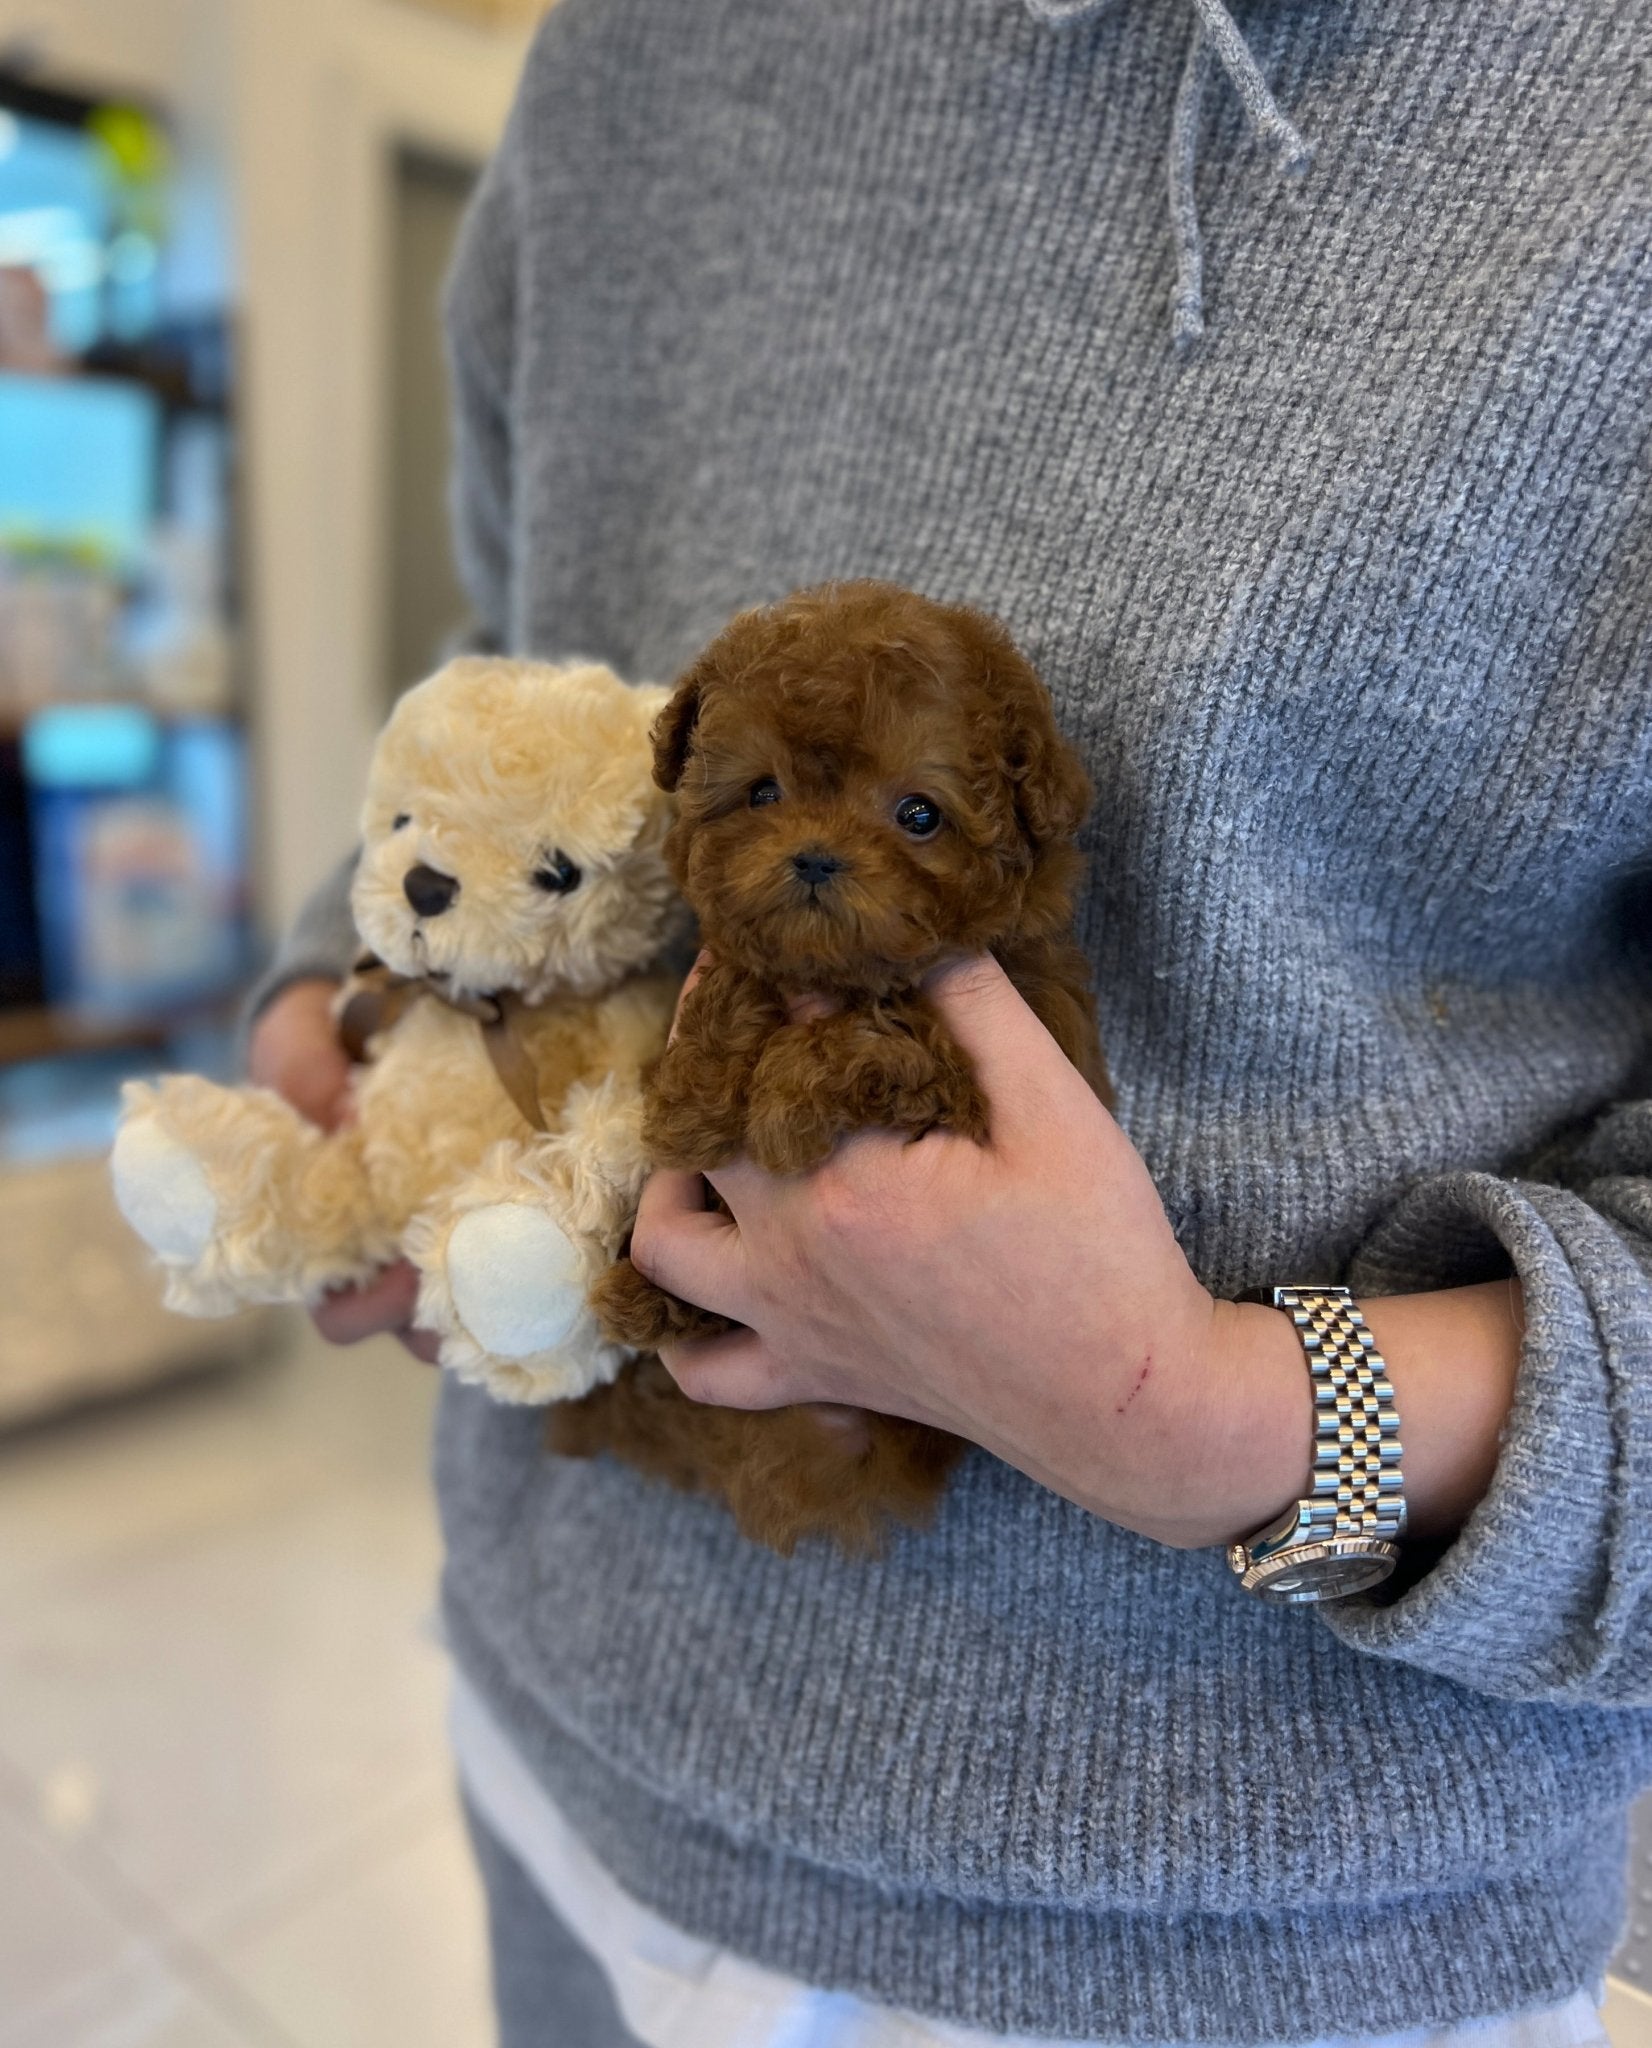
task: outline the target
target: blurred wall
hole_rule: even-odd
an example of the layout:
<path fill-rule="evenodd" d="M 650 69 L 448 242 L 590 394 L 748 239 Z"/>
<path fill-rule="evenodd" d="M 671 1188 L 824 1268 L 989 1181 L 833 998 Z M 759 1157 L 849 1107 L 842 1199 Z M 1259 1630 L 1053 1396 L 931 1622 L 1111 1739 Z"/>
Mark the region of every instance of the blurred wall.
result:
<path fill-rule="evenodd" d="M 0 63 L 26 52 L 44 79 L 156 95 L 179 111 L 189 151 L 222 163 L 232 189 L 243 323 L 241 388 L 258 777 L 261 904 L 268 923 L 285 924 L 334 853 L 349 846 L 370 742 L 382 717 L 387 638 L 389 444 L 393 341 L 391 252 L 396 152 L 410 148 L 461 162 L 484 161 L 501 129 L 526 46 L 523 34 L 469 27 L 399 0 L 0 0 Z"/>
<path fill-rule="evenodd" d="M 392 304 L 396 342 L 391 389 L 392 414 L 389 488 L 386 701 L 430 671 L 433 656 L 469 618 L 453 555 L 448 498 L 452 453 L 449 381 L 442 337 L 428 317 L 439 298 L 475 179 L 476 165 L 403 148 L 396 165 Z"/>

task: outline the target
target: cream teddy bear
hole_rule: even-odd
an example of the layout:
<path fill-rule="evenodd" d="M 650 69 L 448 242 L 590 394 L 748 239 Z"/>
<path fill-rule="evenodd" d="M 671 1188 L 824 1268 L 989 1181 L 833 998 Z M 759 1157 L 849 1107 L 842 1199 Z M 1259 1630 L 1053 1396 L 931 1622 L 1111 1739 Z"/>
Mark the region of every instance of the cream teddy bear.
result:
<path fill-rule="evenodd" d="M 440 1336 L 442 1363 L 506 1401 L 541 1402 L 578 1396 L 611 1378 L 631 1354 L 602 1338 L 585 1298 L 629 1231 L 647 1167 L 641 1147 L 641 1074 L 663 1049 L 680 977 L 663 968 L 687 922 L 661 853 L 671 804 L 652 782 L 649 730 L 667 692 L 626 685 L 608 669 L 467 658 L 404 695 L 379 740 L 372 763 L 351 907 L 370 958 L 340 1021 L 366 1028 L 371 1056 L 355 1077 L 353 1119 L 325 1135 L 270 1091 L 178 1075 L 128 1086 L 111 1166 L 121 1211 L 162 1260 L 169 1306 L 207 1317 L 253 1302 L 311 1301 L 404 1255 L 421 1273 L 417 1321 Z"/>

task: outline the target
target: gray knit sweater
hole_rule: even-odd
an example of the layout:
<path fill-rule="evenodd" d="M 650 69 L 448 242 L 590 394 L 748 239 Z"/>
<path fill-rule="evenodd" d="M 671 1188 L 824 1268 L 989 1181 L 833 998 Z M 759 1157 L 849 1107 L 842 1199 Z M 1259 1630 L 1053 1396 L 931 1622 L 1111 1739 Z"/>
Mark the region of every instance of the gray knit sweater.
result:
<path fill-rule="evenodd" d="M 1145 1155 L 1194 1267 L 1213 1290 L 1312 1277 L 1395 1291 L 1519 1271 L 1530 1317 L 1514 1410 L 1492 1492 L 1444 1554 L 1415 1553 L 1397 1591 L 1322 1611 L 1271 1610 L 1238 1592 L 1218 1553 L 1175 1553 L 1098 1520 L 977 1453 L 932 1529 L 868 1564 L 813 1550 L 787 1563 L 739 1541 L 725 1515 L 611 1466 L 547 1458 L 538 1418 L 449 1387 L 438 1437 L 455 1653 L 546 1786 L 626 1887 L 672 1920 L 787 1972 L 981 2026 L 1131 2041 L 1304 2039 L 1537 2007 L 1595 1978 L 1618 1929 L 1623 1809 L 1652 1771 L 1652 1323 L 1652 905 L 1651 4 L 1627 0 L 1235 0 L 1242 45 L 1207 0 L 563 0 L 539 38 L 507 139 L 474 207 L 449 301 L 460 400 L 459 545 L 482 624 L 502 644 L 667 679 L 735 608 L 829 576 L 878 575 L 998 610 L 1041 667 L 1098 786 L 1081 917 L 1125 1127 Z M 297 936 L 282 973 L 337 961 L 336 891 Z"/>

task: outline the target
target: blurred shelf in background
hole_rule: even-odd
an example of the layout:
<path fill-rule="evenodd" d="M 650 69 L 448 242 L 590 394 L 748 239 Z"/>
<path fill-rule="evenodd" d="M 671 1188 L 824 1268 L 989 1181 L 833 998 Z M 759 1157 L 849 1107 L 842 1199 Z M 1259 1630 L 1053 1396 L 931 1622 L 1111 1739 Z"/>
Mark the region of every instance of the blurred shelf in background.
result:
<path fill-rule="evenodd" d="M 481 28 L 510 31 L 530 26 L 549 10 L 552 0 L 404 0 L 404 4 L 415 6 L 425 11 L 440 14 Z"/>
<path fill-rule="evenodd" d="M 0 1067 L 75 1052 L 116 1048 L 160 1051 L 168 1038 L 164 1027 L 155 1019 L 115 1020 L 89 1019 L 45 1006 L 0 1009 Z"/>
<path fill-rule="evenodd" d="M 233 1002 L 221 1000 L 184 1013 L 102 1017 L 46 1006 L 0 1008 L 0 1067 L 87 1052 L 125 1051 L 162 1055 L 180 1031 L 215 1028 L 227 1033 L 233 1029 L 236 1014 Z"/>
<path fill-rule="evenodd" d="M 236 998 L 249 973 L 251 902 L 237 503 L 239 489 L 227 205 L 153 100 L 81 93 L 0 72 L 0 1425 L 33 1419 L 78 1401 L 248 1354 L 265 1320 L 193 1324 L 162 1309 L 160 1276 L 113 1206 L 106 1163 L 123 1080 L 162 1066 L 231 1072 Z"/>
<path fill-rule="evenodd" d="M 105 1160 L 100 1154 L 52 1159 L 23 1170 L 0 1171 L 0 1429 L 38 1420 L 81 1402 L 151 1384 L 180 1372 L 241 1362 L 257 1354 L 271 1338 L 273 1313 L 255 1312 L 228 1321 L 192 1322 L 171 1314 L 162 1306 L 158 1280 L 147 1254 L 115 1209 Z"/>

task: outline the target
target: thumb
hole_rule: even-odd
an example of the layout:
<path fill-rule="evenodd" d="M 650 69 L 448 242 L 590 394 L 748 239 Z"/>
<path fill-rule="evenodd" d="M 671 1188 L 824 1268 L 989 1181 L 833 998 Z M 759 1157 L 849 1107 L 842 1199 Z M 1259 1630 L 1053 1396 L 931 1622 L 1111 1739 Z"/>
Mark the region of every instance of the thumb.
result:
<path fill-rule="evenodd" d="M 926 979 L 925 988 L 951 1035 L 972 1060 L 978 1082 L 993 1110 L 1012 1112 L 1063 1096 L 1077 1076 L 1061 1049 L 992 954 L 978 954 L 947 963 Z"/>

